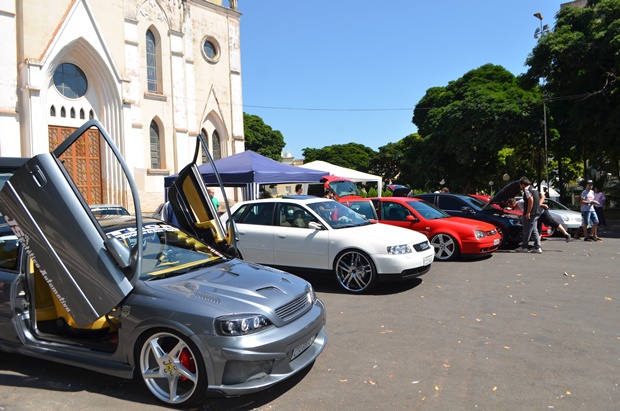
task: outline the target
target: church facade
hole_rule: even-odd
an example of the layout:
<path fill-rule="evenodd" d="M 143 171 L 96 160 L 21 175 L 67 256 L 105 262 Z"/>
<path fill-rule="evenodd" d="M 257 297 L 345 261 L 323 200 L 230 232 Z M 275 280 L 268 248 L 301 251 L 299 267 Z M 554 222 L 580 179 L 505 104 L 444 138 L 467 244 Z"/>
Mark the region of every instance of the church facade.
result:
<path fill-rule="evenodd" d="M 233 0 L 224 5 L 220 0 L 56 0 L 0 0 L 0 34 L 4 40 L 3 55 L 0 61 L 0 157 L 28 157 L 52 150 L 72 132 L 90 119 L 99 120 L 115 142 L 131 169 L 139 188 L 143 211 L 153 211 L 164 199 L 164 177 L 175 173 L 192 159 L 197 136 L 203 134 L 214 158 L 226 157 L 244 150 L 240 52 L 240 15 Z M 127 185 L 109 151 L 95 132 L 66 154 L 65 164 L 72 164 L 70 172 L 89 204 L 116 203 L 131 209 L 134 204 L 128 204 Z"/>

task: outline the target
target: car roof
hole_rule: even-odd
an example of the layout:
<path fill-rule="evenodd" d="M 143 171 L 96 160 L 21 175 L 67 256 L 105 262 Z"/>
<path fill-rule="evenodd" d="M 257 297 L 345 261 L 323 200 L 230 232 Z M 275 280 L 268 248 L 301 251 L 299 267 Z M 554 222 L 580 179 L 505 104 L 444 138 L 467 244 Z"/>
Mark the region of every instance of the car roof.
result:
<path fill-rule="evenodd" d="M 21 157 L 0 157 L 0 170 L 15 170 L 22 166 L 22 165 L 26 163 L 29 158 Z"/>
<path fill-rule="evenodd" d="M 235 204 L 235 206 L 239 205 L 259 203 L 262 202 L 291 203 L 300 204 L 310 204 L 314 203 L 330 201 L 336 203 L 337 201 L 330 199 L 319 197 L 307 195 L 292 195 L 279 198 L 269 198 L 250 200 L 242 201 Z"/>

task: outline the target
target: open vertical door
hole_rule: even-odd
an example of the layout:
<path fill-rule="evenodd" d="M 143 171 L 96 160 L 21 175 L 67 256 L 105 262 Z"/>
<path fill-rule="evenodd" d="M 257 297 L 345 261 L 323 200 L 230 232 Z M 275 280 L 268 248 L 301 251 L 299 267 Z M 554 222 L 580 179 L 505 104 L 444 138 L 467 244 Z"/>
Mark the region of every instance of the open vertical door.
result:
<path fill-rule="evenodd" d="M 133 288 L 132 282 L 141 268 L 141 247 L 136 247 L 132 265 L 129 250 L 124 250 L 107 238 L 66 169 L 58 158 L 81 134 L 93 127 L 97 127 L 121 163 L 134 194 L 138 236 L 138 245 L 142 243 L 141 215 L 139 211 L 139 201 L 133 180 L 120 154 L 99 122 L 94 120 L 87 123 L 71 135 L 52 153 L 38 155 L 27 161 L 7 182 L 0 192 L 0 210 L 23 246 L 25 252 L 32 260 L 54 294 L 80 327 L 87 326 L 116 307 Z"/>

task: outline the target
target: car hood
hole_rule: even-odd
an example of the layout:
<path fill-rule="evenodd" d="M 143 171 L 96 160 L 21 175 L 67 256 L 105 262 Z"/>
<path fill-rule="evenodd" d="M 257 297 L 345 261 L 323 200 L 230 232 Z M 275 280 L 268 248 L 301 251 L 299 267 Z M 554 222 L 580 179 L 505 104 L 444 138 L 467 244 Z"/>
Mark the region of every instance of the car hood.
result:
<path fill-rule="evenodd" d="M 380 241 L 387 245 L 397 245 L 411 243 L 415 244 L 426 241 L 428 240 L 424 235 L 415 231 L 404 228 L 381 223 L 377 224 L 370 224 L 362 226 L 351 227 L 343 230 L 352 230 L 346 232 L 353 238 L 368 238 L 374 241 Z"/>
<path fill-rule="evenodd" d="M 476 230 L 476 229 L 480 230 L 487 231 L 495 229 L 494 225 L 473 219 L 454 216 L 454 217 L 432 220 L 430 221 L 438 221 L 449 226 L 457 227 L 458 226 L 464 229 Z"/>
<path fill-rule="evenodd" d="M 492 207 L 492 204 L 496 204 L 502 208 L 505 208 L 507 200 L 518 195 L 521 190 L 520 188 L 519 181 L 513 181 L 505 186 L 498 192 L 496 194 L 491 200 L 484 208 L 487 209 Z"/>
<path fill-rule="evenodd" d="M 234 259 L 229 261 L 182 275 L 163 279 L 155 279 L 143 282 L 147 287 L 168 294 L 178 303 L 189 300 L 208 305 L 227 313 L 233 312 L 244 313 L 264 313 L 269 314 L 274 310 L 287 304 L 306 293 L 311 288 L 308 282 L 294 275 L 275 269 L 256 264 Z"/>

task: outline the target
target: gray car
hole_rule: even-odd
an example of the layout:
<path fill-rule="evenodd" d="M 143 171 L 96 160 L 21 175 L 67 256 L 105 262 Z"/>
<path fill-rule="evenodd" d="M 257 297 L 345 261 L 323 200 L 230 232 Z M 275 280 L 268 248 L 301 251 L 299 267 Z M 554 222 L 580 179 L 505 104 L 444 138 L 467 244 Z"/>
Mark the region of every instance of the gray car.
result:
<path fill-rule="evenodd" d="M 190 220 L 189 208 L 202 220 L 191 233 L 159 220 L 141 218 L 138 198 L 134 196 L 135 216 L 120 216 L 107 219 L 96 219 L 58 158 L 68 143 L 51 153 L 35 156 L 15 172 L 0 192 L 0 209 L 7 222 L 0 226 L 0 350 L 45 359 L 125 378 L 141 376 L 146 386 L 158 400 L 171 405 L 186 406 L 209 394 L 231 396 L 259 391 L 288 378 L 313 363 L 326 344 L 324 305 L 315 295 L 309 283 L 291 274 L 236 259 L 228 254 L 234 246 L 216 223 L 217 215 L 200 182 L 191 180 L 196 164 L 191 164 L 180 175 L 181 183 L 190 193 L 177 192 L 174 210 L 186 225 Z M 74 141 L 89 128 L 96 127 L 111 146 L 111 139 L 96 121 L 91 121 L 66 139 Z M 122 165 L 134 194 L 135 185 L 120 154 L 112 147 Z"/>

